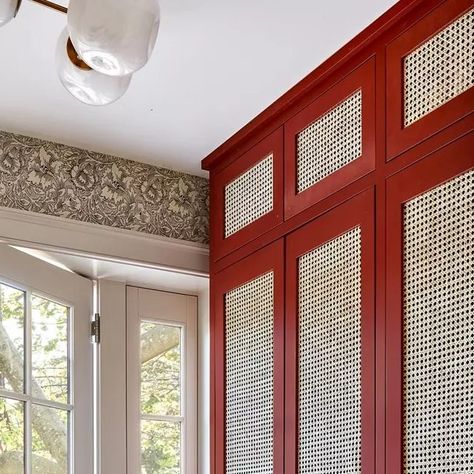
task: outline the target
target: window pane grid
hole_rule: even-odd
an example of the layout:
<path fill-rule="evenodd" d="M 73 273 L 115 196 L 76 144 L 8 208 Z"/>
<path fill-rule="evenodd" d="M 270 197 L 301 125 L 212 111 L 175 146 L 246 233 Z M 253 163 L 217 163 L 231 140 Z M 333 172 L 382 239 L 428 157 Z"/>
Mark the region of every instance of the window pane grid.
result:
<path fill-rule="evenodd" d="M 184 426 L 185 420 L 183 407 L 184 403 L 183 390 L 184 359 L 183 355 L 184 329 L 182 325 L 143 320 L 140 324 L 140 361 L 141 365 L 140 410 L 141 450 L 141 474 L 181 474 L 183 467 Z"/>
<path fill-rule="evenodd" d="M 18 451 L 7 454 L 8 461 L 20 472 L 31 474 L 43 474 L 45 466 L 55 467 L 55 472 L 70 472 L 71 460 L 71 428 L 73 408 L 70 398 L 72 382 L 70 363 L 72 354 L 71 339 L 71 308 L 41 295 L 0 282 L 0 346 L 3 357 L 11 357 L 12 362 L 5 373 L 0 373 L 0 404 L 22 406 L 22 425 L 17 427 L 15 432 L 8 434 L 0 416 L 0 433 L 3 437 L 22 439 L 22 455 Z M 15 303 L 5 297 L 7 292 L 16 292 L 16 303 L 21 302 L 21 319 L 18 307 L 16 317 L 22 322 L 15 327 L 11 324 L 5 324 L 10 330 L 6 331 L 4 326 L 5 318 L 15 318 Z M 40 320 L 36 322 L 42 327 L 38 338 L 34 339 L 34 314 L 35 302 L 41 306 L 35 309 Z M 33 361 L 35 354 L 39 362 L 34 370 Z M 59 378 L 54 371 L 62 371 Z M 12 382 L 8 387 L 5 378 Z M 60 309 L 63 315 L 58 320 Z M 57 336 L 59 328 L 62 334 Z M 42 389 L 46 388 L 46 396 Z M 19 429 L 23 432 L 18 436 Z M 52 366 L 53 371 L 48 373 Z"/>

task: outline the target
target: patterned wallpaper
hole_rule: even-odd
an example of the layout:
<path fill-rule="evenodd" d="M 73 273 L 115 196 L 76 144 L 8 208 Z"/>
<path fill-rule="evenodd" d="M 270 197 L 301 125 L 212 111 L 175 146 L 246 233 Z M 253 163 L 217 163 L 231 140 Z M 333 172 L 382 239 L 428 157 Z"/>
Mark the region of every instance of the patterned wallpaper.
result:
<path fill-rule="evenodd" d="M 41 140 L 0 131 L 0 206 L 20 209 L 173 238 L 204 243 L 208 243 L 208 181 L 203 178 L 140 163 Z"/>

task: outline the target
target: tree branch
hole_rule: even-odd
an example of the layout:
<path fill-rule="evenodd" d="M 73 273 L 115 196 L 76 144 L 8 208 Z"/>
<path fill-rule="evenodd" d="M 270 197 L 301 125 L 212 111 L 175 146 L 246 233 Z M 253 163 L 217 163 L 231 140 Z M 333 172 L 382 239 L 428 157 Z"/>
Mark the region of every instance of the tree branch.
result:
<path fill-rule="evenodd" d="M 9 451 L 0 456 L 0 472 L 3 474 L 14 474 L 23 473 L 24 467 L 23 452 Z M 65 471 L 60 465 L 41 456 L 33 454 L 32 459 L 33 472 L 40 472 L 43 474 L 61 474 Z"/>
<path fill-rule="evenodd" d="M 61 465 L 65 465 L 67 461 L 67 428 L 56 412 L 55 410 L 40 405 L 36 405 L 33 411 L 32 420 L 33 427 L 43 442 L 46 448 L 54 459 Z M 5 330 L 2 323 L 0 321 L 0 371 L 9 382 L 15 392 L 23 393 L 23 358 L 13 344 Z M 46 398 L 39 384 L 33 378 L 31 382 L 32 395 L 36 398 Z"/>
<path fill-rule="evenodd" d="M 160 326 L 156 326 L 156 327 L 148 331 L 143 335 L 141 337 L 141 364 L 142 364 L 176 347 L 180 342 L 180 336 L 178 331 L 168 331 L 166 327 Z"/>

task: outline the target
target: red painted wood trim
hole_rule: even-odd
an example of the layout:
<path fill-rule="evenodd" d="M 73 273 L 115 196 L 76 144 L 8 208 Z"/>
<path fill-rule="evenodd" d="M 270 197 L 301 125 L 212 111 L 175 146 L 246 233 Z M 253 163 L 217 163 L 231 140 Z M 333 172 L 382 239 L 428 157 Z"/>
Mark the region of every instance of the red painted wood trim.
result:
<path fill-rule="evenodd" d="M 374 309 L 375 295 L 374 214 L 374 192 L 369 190 L 332 210 L 293 233 L 287 238 L 286 259 L 286 366 L 286 417 L 285 474 L 298 474 L 298 258 L 325 243 L 357 226 L 361 226 L 361 274 L 362 278 L 361 299 L 361 384 L 362 390 L 361 401 L 362 445 L 362 474 L 375 474 L 375 330 Z"/>
<path fill-rule="evenodd" d="M 472 87 L 463 93 L 452 99 L 407 127 L 403 126 L 404 113 L 403 72 L 403 60 L 407 55 L 465 13 L 474 6 L 473 0 L 457 0 L 455 1 L 448 1 L 419 21 L 388 45 L 387 50 L 387 139 L 388 159 L 392 159 L 405 150 L 413 146 L 471 112 L 474 101 L 474 88 Z"/>
<path fill-rule="evenodd" d="M 386 325 L 387 334 L 386 345 L 386 474 L 403 474 L 403 454 L 402 450 L 403 432 L 403 338 L 402 334 L 403 312 L 403 204 L 474 167 L 474 133 L 471 132 L 392 177 L 387 182 L 387 206 L 386 210 L 387 234 L 387 276 L 386 284 L 387 292 Z"/>
<path fill-rule="evenodd" d="M 291 217 L 299 212 L 370 172 L 375 169 L 375 58 L 372 57 L 318 98 L 285 124 L 285 218 Z M 309 125 L 327 113 L 358 90 L 362 90 L 362 155 L 353 161 L 302 192 L 297 193 L 297 135 Z"/>
<path fill-rule="evenodd" d="M 244 243 L 253 239 L 276 226 L 283 221 L 283 129 L 280 128 L 264 139 L 257 145 L 219 173 L 212 177 L 211 198 L 213 217 L 211 229 L 211 240 L 213 251 L 213 258 L 218 259 L 232 250 L 239 247 Z M 273 209 L 269 212 L 240 230 L 226 238 L 224 234 L 225 218 L 225 202 L 224 195 L 226 186 L 271 154 L 273 154 Z"/>
<path fill-rule="evenodd" d="M 371 49 L 367 55 L 368 58 L 376 49 L 369 47 L 374 44 L 398 22 L 400 22 L 399 29 L 403 30 L 413 20 L 421 17 L 435 6 L 440 4 L 444 0 L 401 0 L 371 24 L 296 85 L 220 146 L 202 161 L 202 168 L 208 170 L 217 168 L 232 155 L 237 156 L 241 154 L 253 144 L 252 140 L 259 136 L 264 136 L 283 124 L 286 119 L 285 115 L 287 111 L 303 100 L 305 95 L 310 93 L 345 63 L 349 62 L 366 48 Z"/>
<path fill-rule="evenodd" d="M 285 384 L 284 373 L 285 348 L 284 293 L 284 243 L 281 239 L 228 268 L 216 276 L 214 282 L 214 313 L 212 321 L 214 333 L 214 351 L 213 360 L 215 375 L 214 388 L 218 388 L 214 393 L 215 413 L 214 444 L 213 451 L 215 458 L 213 474 L 225 474 L 225 381 L 225 294 L 234 289 L 270 271 L 274 271 L 274 470 L 274 474 L 283 474 L 284 452 L 284 388 Z"/>
<path fill-rule="evenodd" d="M 376 263 L 375 274 L 376 287 L 375 292 L 375 410 L 375 472 L 382 474 L 385 469 L 385 351 L 385 285 L 380 283 L 385 281 L 385 165 L 386 136 L 385 111 L 386 107 L 385 86 L 386 77 L 385 58 L 385 45 L 380 45 L 376 55 L 376 115 L 377 119 L 375 129 L 376 164 L 375 181 L 375 259 Z"/>
<path fill-rule="evenodd" d="M 420 159 L 471 131 L 474 127 L 474 112 L 412 148 L 408 150 L 396 159 L 385 163 L 385 147 L 384 124 L 383 120 L 377 122 L 377 136 L 376 140 L 377 158 L 376 171 L 365 176 L 345 187 L 280 224 L 263 234 L 258 236 L 253 240 L 243 244 L 217 261 L 211 257 L 211 274 L 222 270 L 233 263 L 267 245 L 276 239 L 289 234 L 317 216 L 322 214 L 363 191 L 373 186 L 384 187 L 385 178 L 390 176 L 409 166 Z M 382 110 L 385 102 L 379 97 L 377 107 Z M 213 246 L 211 241 L 211 254 L 213 251 Z M 211 203 L 211 210 L 215 207 Z M 211 227 L 215 224 L 212 220 Z"/>
<path fill-rule="evenodd" d="M 269 244 L 280 237 L 286 236 L 304 225 L 315 218 L 326 213 L 355 196 L 371 188 L 375 185 L 375 173 L 372 173 L 359 180 L 352 186 L 344 188 L 339 192 L 335 193 L 327 198 L 293 217 L 289 220 L 284 222 L 273 229 L 239 248 L 230 254 L 225 256 L 219 260 L 211 263 L 211 275 L 219 272 L 248 255 Z"/>

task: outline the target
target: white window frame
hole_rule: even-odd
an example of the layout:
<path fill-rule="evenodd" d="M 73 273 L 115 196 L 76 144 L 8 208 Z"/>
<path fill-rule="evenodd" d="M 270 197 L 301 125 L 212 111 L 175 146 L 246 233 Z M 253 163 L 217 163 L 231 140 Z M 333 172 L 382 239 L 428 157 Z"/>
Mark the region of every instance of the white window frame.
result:
<path fill-rule="evenodd" d="M 70 418 L 68 433 L 68 468 L 70 474 L 80 474 L 93 471 L 93 399 L 92 376 L 92 345 L 89 338 L 90 316 L 92 312 L 92 282 L 82 277 L 59 269 L 3 244 L 0 248 L 0 282 L 25 292 L 25 310 L 24 393 L 20 394 L 6 390 L 0 390 L 0 396 L 24 402 L 25 464 L 25 473 L 31 473 L 31 461 L 32 437 L 31 422 L 27 422 L 27 416 L 31 421 L 31 408 L 33 404 L 55 409 L 68 410 Z M 37 399 L 31 395 L 32 363 L 31 340 L 31 321 L 32 317 L 31 298 L 32 294 L 68 307 L 69 367 L 69 390 L 70 398 L 68 403 Z"/>
<path fill-rule="evenodd" d="M 199 339 L 198 366 L 198 424 L 199 428 L 198 445 L 198 473 L 209 473 L 211 469 L 210 442 L 210 383 L 211 375 L 209 367 L 210 354 L 209 289 L 208 285 L 209 269 L 209 249 L 207 245 L 153 235 L 16 209 L 0 207 L 0 240 L 11 244 L 40 250 L 56 252 L 149 268 L 161 272 L 152 288 L 170 291 L 175 289 L 165 276 L 168 271 L 173 278 L 180 274 L 195 278 L 189 287 L 189 293 L 198 296 L 199 305 L 198 334 Z M 99 419 L 96 432 L 98 449 L 93 472 L 97 474 L 127 474 L 126 405 L 126 288 L 124 280 L 112 281 L 105 276 L 98 276 L 99 298 L 98 307 L 101 317 L 101 342 L 97 347 L 99 388 L 96 396 Z M 140 285 L 133 278 L 128 284 Z"/>
<path fill-rule="evenodd" d="M 193 296 L 139 288 L 135 287 L 127 287 L 127 426 L 128 474 L 135 474 L 141 472 L 141 437 L 140 428 L 142 416 L 140 410 L 140 322 L 149 322 L 181 327 L 181 349 L 184 356 L 181 360 L 181 406 L 182 412 L 181 417 L 151 416 L 146 416 L 146 419 L 161 421 L 177 421 L 182 418 L 181 445 L 181 474 L 197 474 L 197 388 L 197 361 L 198 357 L 197 346 L 197 297 Z"/>

